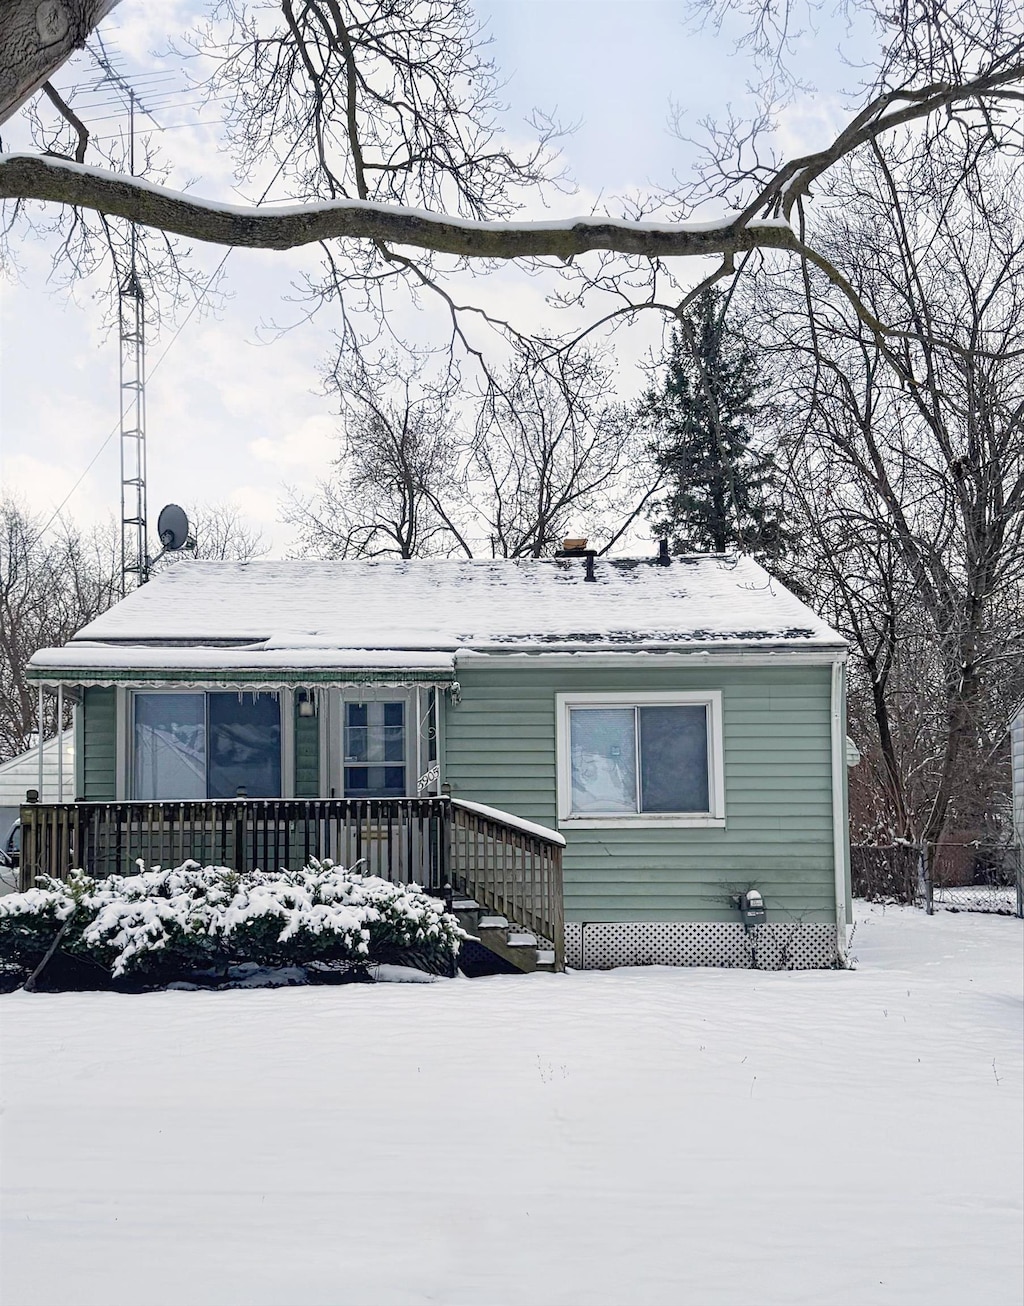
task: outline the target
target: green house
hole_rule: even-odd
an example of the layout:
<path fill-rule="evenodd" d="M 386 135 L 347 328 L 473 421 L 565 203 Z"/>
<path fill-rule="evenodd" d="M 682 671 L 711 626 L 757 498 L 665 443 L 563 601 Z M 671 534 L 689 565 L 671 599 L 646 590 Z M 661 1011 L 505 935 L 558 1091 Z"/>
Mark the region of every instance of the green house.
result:
<path fill-rule="evenodd" d="M 504 921 L 503 941 L 528 936 L 572 967 L 653 964 L 828 966 L 843 960 L 849 907 L 845 732 L 845 642 L 753 560 L 705 555 L 630 559 L 179 562 L 81 630 L 64 648 L 39 651 L 30 668 L 40 690 L 75 703 L 77 804 L 64 805 L 50 843 L 76 862 L 122 869 L 124 858 L 233 857 L 266 862 L 326 852 L 454 894 L 484 932 Z"/>

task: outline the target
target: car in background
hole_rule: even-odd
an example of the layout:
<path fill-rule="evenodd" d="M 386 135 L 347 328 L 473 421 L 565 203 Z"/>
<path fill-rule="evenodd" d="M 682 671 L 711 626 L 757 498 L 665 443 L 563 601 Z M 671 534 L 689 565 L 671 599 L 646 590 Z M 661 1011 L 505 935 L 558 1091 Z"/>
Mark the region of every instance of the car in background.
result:
<path fill-rule="evenodd" d="M 20 859 L 20 821 L 16 821 L 9 831 L 0 848 L 0 892 L 5 893 L 18 889 L 18 867 Z"/>
<path fill-rule="evenodd" d="M 14 821 L 0 849 L 0 866 L 5 864 L 2 858 L 8 859 L 6 864 L 16 867 L 20 864 L 21 822 L 19 819 Z"/>

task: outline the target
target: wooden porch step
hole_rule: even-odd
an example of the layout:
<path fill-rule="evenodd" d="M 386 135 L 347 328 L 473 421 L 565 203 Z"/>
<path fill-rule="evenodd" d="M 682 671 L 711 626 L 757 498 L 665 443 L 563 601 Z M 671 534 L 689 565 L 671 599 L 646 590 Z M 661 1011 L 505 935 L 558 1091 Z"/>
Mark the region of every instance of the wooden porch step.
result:
<path fill-rule="evenodd" d="M 490 952 L 523 973 L 554 970 L 555 961 L 554 949 L 539 946 L 540 942 L 536 934 L 516 925 L 505 916 L 489 913 L 473 899 L 462 897 L 453 901 L 452 910 L 468 934 Z"/>

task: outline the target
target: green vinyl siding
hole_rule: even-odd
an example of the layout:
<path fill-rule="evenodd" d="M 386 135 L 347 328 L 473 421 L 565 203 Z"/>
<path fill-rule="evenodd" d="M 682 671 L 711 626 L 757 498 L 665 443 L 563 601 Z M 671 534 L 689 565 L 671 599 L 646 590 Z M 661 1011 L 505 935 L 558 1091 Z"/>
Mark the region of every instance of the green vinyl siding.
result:
<path fill-rule="evenodd" d="M 299 798 L 316 798 L 320 796 L 320 747 L 319 720 L 318 716 L 304 717 L 298 714 L 299 705 L 296 700 L 295 708 L 294 750 L 295 796 Z"/>
<path fill-rule="evenodd" d="M 82 795 L 86 801 L 114 801 L 116 797 L 116 771 L 117 759 L 116 736 L 116 690 L 112 687 L 89 687 L 83 691 L 82 722 L 81 730 L 82 746 L 81 775 Z"/>
<path fill-rule="evenodd" d="M 446 712 L 445 778 L 454 796 L 487 804 L 556 829 L 557 825 L 556 698 L 557 693 L 716 690 L 722 691 L 726 827 L 582 829 L 563 824 L 566 917 L 574 921 L 659 920 L 736 920 L 732 897 L 752 886 L 763 892 L 771 920 L 834 920 L 834 896 L 829 667 L 626 668 L 553 668 L 540 665 L 524 669 L 460 667 L 461 702 Z"/>

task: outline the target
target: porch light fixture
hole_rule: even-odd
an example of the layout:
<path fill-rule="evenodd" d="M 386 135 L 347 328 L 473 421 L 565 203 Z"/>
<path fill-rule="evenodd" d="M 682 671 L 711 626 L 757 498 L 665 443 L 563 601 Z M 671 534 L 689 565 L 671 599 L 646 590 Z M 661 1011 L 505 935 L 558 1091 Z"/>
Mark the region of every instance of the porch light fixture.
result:
<path fill-rule="evenodd" d="M 315 704 L 312 695 L 309 691 L 301 691 L 298 700 L 298 716 L 305 718 L 312 718 L 315 714 Z"/>

